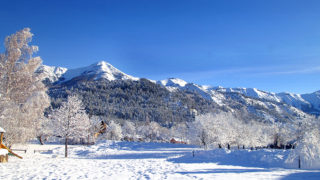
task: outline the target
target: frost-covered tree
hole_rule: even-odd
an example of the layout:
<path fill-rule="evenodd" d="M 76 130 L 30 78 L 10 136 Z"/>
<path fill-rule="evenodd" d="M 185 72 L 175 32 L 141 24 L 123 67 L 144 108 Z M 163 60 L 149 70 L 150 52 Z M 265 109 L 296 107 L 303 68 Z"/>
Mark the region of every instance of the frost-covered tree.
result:
<path fill-rule="evenodd" d="M 188 130 L 186 123 L 180 123 L 174 126 L 170 129 L 171 131 L 171 135 L 172 137 L 176 137 L 180 139 L 180 141 L 184 141 L 185 142 L 187 138 L 187 134 Z"/>
<path fill-rule="evenodd" d="M 121 139 L 123 135 L 122 134 L 122 129 L 120 124 L 116 123 L 113 121 L 111 121 L 107 127 L 106 134 L 106 138 L 112 140 L 119 140 Z"/>
<path fill-rule="evenodd" d="M 215 143 L 220 145 L 219 142 L 219 138 L 221 134 L 219 134 L 220 125 L 218 120 L 217 122 L 213 114 L 204 114 L 206 115 L 202 115 L 196 116 L 196 117 L 194 122 L 188 123 L 189 128 L 188 135 L 191 141 L 191 143 L 200 145 L 204 147 L 205 149 L 207 148 L 210 143 L 211 145 Z"/>
<path fill-rule="evenodd" d="M 142 136 L 145 141 L 164 141 L 168 140 L 169 142 L 170 131 L 166 128 L 162 127 L 156 122 L 149 122 L 151 123 L 147 123 L 141 126 L 139 126 L 137 130 L 139 135 Z"/>
<path fill-rule="evenodd" d="M 36 126 L 42 123 L 38 121 L 43 115 L 44 109 L 50 104 L 49 99 L 46 93 L 46 88 L 42 81 L 41 75 L 36 73 L 35 72 L 42 62 L 41 57 L 34 57 L 33 53 L 37 51 L 39 47 L 29 45 L 33 35 L 28 27 L 9 36 L 5 40 L 5 52 L 0 55 L 0 125 L 7 130 L 5 142 L 8 146 L 10 146 L 15 143 L 22 143 L 36 136 Z"/>
<path fill-rule="evenodd" d="M 123 136 L 129 138 L 134 138 L 136 134 L 136 128 L 134 123 L 130 121 L 125 121 L 122 127 Z"/>
<path fill-rule="evenodd" d="M 88 135 L 89 134 L 90 122 L 89 118 L 83 106 L 81 101 L 78 96 L 74 95 L 70 96 L 69 95 L 67 102 L 63 102 L 61 106 L 58 108 L 53 110 L 50 117 L 51 117 L 55 134 L 64 138 L 65 140 L 65 157 L 69 156 L 68 155 L 68 140 L 73 139 L 85 139 Z"/>
<path fill-rule="evenodd" d="M 39 141 L 41 145 L 43 145 L 45 141 L 46 141 L 48 137 L 53 135 L 53 130 L 51 126 L 51 122 L 50 119 L 44 116 L 43 116 L 36 122 L 38 122 L 36 126 L 36 136 Z"/>
<path fill-rule="evenodd" d="M 299 122 L 299 128 L 297 133 L 298 135 L 297 140 L 295 144 L 296 145 L 295 149 L 291 151 L 291 152 L 286 160 L 286 162 L 289 166 L 294 167 L 298 167 L 299 162 L 301 167 L 301 168 L 308 169 L 316 169 L 320 168 L 320 123 L 319 119 L 311 118 L 307 118 L 309 119 L 303 119 L 303 120 Z"/>

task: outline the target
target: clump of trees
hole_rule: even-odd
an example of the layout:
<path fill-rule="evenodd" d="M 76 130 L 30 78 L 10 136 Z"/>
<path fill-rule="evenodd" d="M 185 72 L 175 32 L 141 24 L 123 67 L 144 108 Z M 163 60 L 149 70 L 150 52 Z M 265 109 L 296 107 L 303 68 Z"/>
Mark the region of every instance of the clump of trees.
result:
<path fill-rule="evenodd" d="M 37 131 L 37 127 L 40 127 L 42 123 L 41 118 L 43 115 L 44 109 L 49 106 L 50 101 L 46 93 L 46 88 L 42 81 L 41 75 L 36 73 L 35 72 L 42 62 L 41 57 L 34 57 L 34 53 L 38 51 L 38 47 L 36 46 L 29 45 L 33 35 L 28 27 L 9 36 L 5 40 L 5 52 L 0 54 L 0 126 L 4 128 L 7 132 L 5 135 L 5 142 L 9 147 L 15 143 L 23 143 L 36 136 Z"/>
<path fill-rule="evenodd" d="M 270 126 L 265 125 L 265 124 L 250 120 L 245 121 L 241 118 L 241 114 L 238 112 L 220 112 L 215 114 L 211 113 L 197 116 L 194 122 L 189 123 L 190 130 L 188 133 L 192 143 L 196 144 L 201 145 L 205 148 L 212 147 L 216 147 L 223 148 L 221 147 L 230 148 L 231 146 L 235 146 L 239 148 L 250 147 L 259 147 L 266 146 L 274 141 L 273 140 L 271 134 L 268 134 L 271 130 Z"/>
<path fill-rule="evenodd" d="M 274 120 L 262 121 L 258 121 L 248 113 L 244 112 L 247 110 L 243 109 L 239 111 L 222 111 L 200 115 L 196 117 L 195 121 L 188 123 L 188 136 L 193 144 L 197 144 L 207 148 L 223 147 L 228 148 L 232 147 L 245 148 L 260 148 L 264 147 L 279 148 L 293 148 L 299 138 L 299 125 L 294 122 L 308 122 L 306 121 L 317 122 L 310 117 L 301 118 L 289 123 L 279 122 Z M 303 132 L 307 132 L 305 129 Z"/>

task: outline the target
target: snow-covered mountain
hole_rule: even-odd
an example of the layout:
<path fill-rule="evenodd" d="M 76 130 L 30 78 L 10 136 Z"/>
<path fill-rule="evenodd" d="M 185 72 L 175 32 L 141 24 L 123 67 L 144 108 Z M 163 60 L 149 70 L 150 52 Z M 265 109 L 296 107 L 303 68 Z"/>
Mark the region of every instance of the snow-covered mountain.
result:
<path fill-rule="evenodd" d="M 214 87 L 205 86 L 199 85 L 192 83 L 188 83 L 183 80 L 174 78 L 170 78 L 166 80 L 157 81 L 157 83 L 165 87 L 171 91 L 180 90 L 184 90 L 196 92 L 200 94 L 207 99 L 211 99 L 218 104 L 222 105 L 224 100 L 225 100 L 225 96 L 220 93 L 236 93 L 244 95 L 243 96 L 261 100 L 265 102 L 284 103 L 299 109 L 305 112 L 313 114 L 320 114 L 320 91 L 308 94 L 281 93 L 276 93 L 263 91 L 255 88 L 225 88 L 220 86 Z"/>
<path fill-rule="evenodd" d="M 38 68 L 37 73 L 42 73 L 44 79 L 46 79 L 50 82 L 54 82 L 58 81 L 61 76 L 67 71 L 67 68 L 51 66 L 42 65 Z"/>
<path fill-rule="evenodd" d="M 160 85 L 172 92 L 179 91 L 191 92 L 199 94 L 204 98 L 208 100 L 211 100 L 221 106 L 226 106 L 226 105 L 230 99 L 230 94 L 236 94 L 231 97 L 238 97 L 235 100 L 247 105 L 254 104 L 259 104 L 259 106 L 266 108 L 273 108 L 280 113 L 283 112 L 293 111 L 300 115 L 301 113 L 294 110 L 290 110 L 291 106 L 303 111 L 304 112 L 314 114 L 320 114 L 320 91 L 308 94 L 278 93 L 267 92 L 254 88 L 225 88 L 220 86 L 214 87 L 198 85 L 193 83 L 189 83 L 181 79 L 175 78 L 169 78 L 169 79 L 157 81 L 151 80 L 150 81 Z M 139 78 L 128 75 L 122 72 L 105 61 L 101 61 L 90 66 L 74 69 L 68 69 L 60 67 L 41 66 L 38 71 L 39 73 L 43 73 L 46 78 L 52 83 L 62 83 L 67 82 L 73 79 L 85 78 L 91 80 L 105 79 L 110 81 L 117 80 L 130 80 L 137 81 Z M 289 107 L 280 106 L 276 104 L 287 104 Z"/>
<path fill-rule="evenodd" d="M 139 80 L 139 78 L 133 77 L 122 72 L 108 63 L 104 61 L 100 61 L 100 62 L 92 64 L 90 66 L 79 68 L 74 69 L 70 69 L 58 67 L 53 67 L 42 65 L 39 69 L 39 71 L 43 69 L 45 73 L 45 78 L 46 78 L 52 82 L 57 82 L 59 83 L 66 82 L 73 79 L 73 78 L 86 77 L 95 80 L 102 79 L 100 78 L 106 79 L 110 81 L 117 80 Z"/>

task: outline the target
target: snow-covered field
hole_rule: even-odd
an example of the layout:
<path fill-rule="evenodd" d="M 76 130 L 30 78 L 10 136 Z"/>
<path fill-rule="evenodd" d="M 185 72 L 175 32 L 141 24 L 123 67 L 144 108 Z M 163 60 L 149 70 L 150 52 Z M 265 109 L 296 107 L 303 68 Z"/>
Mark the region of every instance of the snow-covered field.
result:
<path fill-rule="evenodd" d="M 287 169 L 283 168 L 282 160 L 289 153 L 281 150 L 259 150 L 255 151 L 245 150 L 240 150 L 230 151 L 221 149 L 209 151 L 204 151 L 194 146 L 186 145 L 158 143 L 116 142 L 112 141 L 102 141 L 95 145 L 89 146 L 69 146 L 69 158 L 64 158 L 64 145 L 42 145 L 30 144 L 26 146 L 14 147 L 28 149 L 26 154 L 19 152 L 24 158 L 23 160 L 10 156 L 9 163 L 0 164 L 0 179 L 122 179 L 229 179 L 314 179 L 320 179 L 320 170 L 309 170 Z M 46 151 L 34 153 L 34 150 L 44 150 Z M 195 157 L 192 156 L 194 151 Z"/>

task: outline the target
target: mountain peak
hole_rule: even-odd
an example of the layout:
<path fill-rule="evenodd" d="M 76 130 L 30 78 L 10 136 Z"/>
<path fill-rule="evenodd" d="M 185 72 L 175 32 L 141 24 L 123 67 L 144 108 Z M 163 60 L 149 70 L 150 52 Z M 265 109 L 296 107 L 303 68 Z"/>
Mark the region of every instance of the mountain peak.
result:
<path fill-rule="evenodd" d="M 137 80 L 140 78 L 133 77 L 124 73 L 118 69 L 113 66 L 109 63 L 105 61 L 100 61 L 98 62 L 90 65 L 90 66 L 73 69 L 68 70 L 61 76 L 60 81 L 61 82 L 65 82 L 74 78 L 83 76 L 84 77 L 90 77 L 94 79 L 95 80 L 102 79 L 106 79 L 110 81 L 117 80 Z"/>
<path fill-rule="evenodd" d="M 177 87 L 183 87 L 187 84 L 188 84 L 187 82 L 181 79 L 177 78 L 169 78 L 164 80 L 158 81 L 158 83 L 164 86 Z"/>
<path fill-rule="evenodd" d="M 36 73 L 40 73 L 43 74 L 44 79 L 48 79 L 50 82 L 54 82 L 58 80 L 67 70 L 67 68 L 51 66 L 43 65 L 41 65 L 36 71 Z"/>

